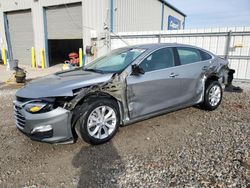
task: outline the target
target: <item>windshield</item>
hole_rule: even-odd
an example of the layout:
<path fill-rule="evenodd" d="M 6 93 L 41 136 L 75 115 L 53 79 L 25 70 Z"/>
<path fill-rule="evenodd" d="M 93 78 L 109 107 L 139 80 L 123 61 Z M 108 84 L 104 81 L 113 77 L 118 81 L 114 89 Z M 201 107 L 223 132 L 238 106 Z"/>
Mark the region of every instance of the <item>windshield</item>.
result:
<path fill-rule="evenodd" d="M 115 50 L 108 54 L 95 60 L 92 62 L 86 65 L 84 70 L 89 71 L 93 71 L 103 73 L 117 73 L 122 71 L 129 65 L 139 56 L 145 51 L 145 49 L 131 48 L 125 48 L 127 49 L 122 48 L 124 49 L 119 49 Z"/>

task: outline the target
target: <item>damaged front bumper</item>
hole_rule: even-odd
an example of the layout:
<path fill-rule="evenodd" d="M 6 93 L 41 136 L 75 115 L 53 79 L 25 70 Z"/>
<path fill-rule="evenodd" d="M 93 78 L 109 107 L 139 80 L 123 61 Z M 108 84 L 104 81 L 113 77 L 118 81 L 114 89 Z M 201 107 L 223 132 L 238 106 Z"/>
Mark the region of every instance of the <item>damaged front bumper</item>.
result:
<path fill-rule="evenodd" d="M 22 107 L 22 103 L 18 102 L 19 101 L 14 101 L 14 114 L 16 121 L 16 126 L 18 130 L 19 130 L 33 140 L 50 143 L 71 143 L 74 141 L 72 131 L 71 125 L 71 121 L 72 113 L 69 111 L 60 107 L 46 113 L 42 113 L 32 114 L 28 112 Z"/>

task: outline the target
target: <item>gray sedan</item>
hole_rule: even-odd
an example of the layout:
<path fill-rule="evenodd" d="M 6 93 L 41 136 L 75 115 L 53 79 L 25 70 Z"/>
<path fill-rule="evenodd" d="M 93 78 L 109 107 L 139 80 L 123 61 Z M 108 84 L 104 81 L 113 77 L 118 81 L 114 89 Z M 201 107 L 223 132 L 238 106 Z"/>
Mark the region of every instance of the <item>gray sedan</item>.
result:
<path fill-rule="evenodd" d="M 148 44 L 144 45 L 133 46 L 117 49 L 106 55 L 93 61 L 82 68 L 57 73 L 31 82 L 21 89 L 17 91 L 14 103 L 14 112 L 16 120 L 16 125 L 19 130 L 32 139 L 50 143 L 73 142 L 79 137 L 92 144 L 100 144 L 109 140 L 114 136 L 121 125 L 125 125 L 165 113 L 190 106 L 197 105 L 207 110 L 214 110 L 220 105 L 222 98 L 222 89 L 221 85 L 226 74 L 228 62 L 205 50 L 193 46 L 177 44 Z"/>

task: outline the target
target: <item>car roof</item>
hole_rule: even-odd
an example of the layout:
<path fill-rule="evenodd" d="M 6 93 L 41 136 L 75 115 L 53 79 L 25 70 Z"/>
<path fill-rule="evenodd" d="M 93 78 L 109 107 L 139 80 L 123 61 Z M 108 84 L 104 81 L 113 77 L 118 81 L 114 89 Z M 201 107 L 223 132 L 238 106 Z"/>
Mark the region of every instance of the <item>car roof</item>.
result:
<path fill-rule="evenodd" d="M 174 43 L 151 43 L 149 44 L 143 44 L 135 45 L 124 47 L 125 48 L 139 48 L 146 49 L 150 51 L 153 51 L 160 48 L 167 47 L 189 47 L 199 49 L 208 53 L 211 55 L 216 56 L 213 53 L 202 48 L 195 46 L 186 44 Z"/>
<path fill-rule="evenodd" d="M 143 44 L 128 46 L 124 48 L 142 48 L 150 50 L 154 50 L 155 49 L 165 47 L 187 47 L 200 48 L 195 46 L 185 44 L 173 43 L 152 43 L 148 44 Z"/>

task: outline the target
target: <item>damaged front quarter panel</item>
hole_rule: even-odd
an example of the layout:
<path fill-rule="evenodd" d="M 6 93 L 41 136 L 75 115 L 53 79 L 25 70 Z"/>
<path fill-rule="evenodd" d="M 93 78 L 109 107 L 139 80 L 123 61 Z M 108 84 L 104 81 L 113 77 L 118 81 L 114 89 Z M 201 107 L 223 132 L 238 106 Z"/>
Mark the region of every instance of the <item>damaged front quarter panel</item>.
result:
<path fill-rule="evenodd" d="M 72 100 L 67 103 L 65 107 L 66 109 L 71 111 L 75 109 L 75 108 L 79 103 L 79 102 L 84 100 L 91 96 L 110 96 L 116 99 L 118 103 L 121 118 L 121 123 L 123 123 L 123 120 L 128 120 L 129 118 L 127 105 L 126 98 L 126 80 L 125 82 L 126 77 L 126 73 L 121 73 L 123 74 L 114 74 L 111 79 L 105 82 L 96 84 L 91 86 L 80 89 Z"/>

